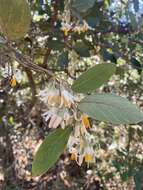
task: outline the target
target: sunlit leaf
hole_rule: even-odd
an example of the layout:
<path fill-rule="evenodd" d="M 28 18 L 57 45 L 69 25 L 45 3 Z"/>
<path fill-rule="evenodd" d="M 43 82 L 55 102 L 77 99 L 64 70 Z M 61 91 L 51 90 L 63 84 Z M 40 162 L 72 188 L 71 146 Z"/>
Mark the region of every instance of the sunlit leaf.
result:
<path fill-rule="evenodd" d="M 34 161 L 32 167 L 32 172 L 33 176 L 38 176 L 43 174 L 54 165 L 57 160 L 64 150 L 68 141 L 71 131 L 71 127 L 67 127 L 64 130 L 60 128 L 55 131 L 47 136 L 42 144 L 39 149 L 34 159 Z"/>
<path fill-rule="evenodd" d="M 30 25 L 31 16 L 29 7 L 26 1 L 27 0 L 0 0 L 0 31 L 7 37 L 11 40 L 15 40 L 19 38 L 24 37 L 28 30 Z"/>
<path fill-rule="evenodd" d="M 109 122 L 115 124 L 132 124 L 137 123 L 143 121 L 143 113 L 140 112 L 139 108 L 135 105 L 131 103 L 126 99 L 122 97 L 118 96 L 114 94 L 108 94 L 102 93 L 104 94 L 97 94 L 88 96 L 82 100 L 79 106 L 79 109 L 83 112 L 87 114 L 91 117 L 97 120 L 102 121 Z"/>

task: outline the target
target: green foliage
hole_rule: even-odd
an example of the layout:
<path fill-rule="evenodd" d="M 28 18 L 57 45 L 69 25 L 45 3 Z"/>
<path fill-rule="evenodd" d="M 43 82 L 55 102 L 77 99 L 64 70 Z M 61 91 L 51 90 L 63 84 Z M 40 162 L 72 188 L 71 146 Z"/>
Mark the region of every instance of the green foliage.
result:
<path fill-rule="evenodd" d="M 27 0 L 0 0 L 0 32 L 1 32 L 7 37 L 11 40 L 15 40 L 20 38 L 24 36 L 27 32 L 30 26 L 30 19 L 31 21 L 30 11 L 29 7 L 26 1 Z"/>
<path fill-rule="evenodd" d="M 78 126 L 84 127 L 82 119 L 84 115 L 86 119 L 85 124 L 90 123 L 86 114 L 91 118 L 91 124 L 100 124 L 93 129 L 95 130 L 87 129 L 88 142 L 83 145 L 95 145 L 96 171 L 103 181 L 119 174 L 120 180 L 125 181 L 133 177 L 137 190 L 141 189 L 142 172 L 137 172 L 142 161 L 142 147 L 138 148 L 137 144 L 140 145 L 143 139 L 142 129 L 143 113 L 139 111 L 138 107 L 122 97 L 104 92 L 116 92 L 131 99 L 135 99 L 141 107 L 142 103 L 143 69 L 143 55 L 142 57 L 143 46 L 142 15 L 140 15 L 140 3 L 138 0 L 130 1 L 120 1 L 116 5 L 112 6 L 113 1 L 107 0 L 98 1 L 94 0 L 82 0 L 60 1 L 56 0 L 50 1 L 29 1 L 29 7 L 26 0 L 0 0 L 0 33 L 8 39 L 9 43 L 5 45 L 5 40 L 0 35 L 0 76 L 1 80 L 0 85 L 0 122 L 5 125 L 12 126 L 11 131 L 18 126 L 28 126 L 40 128 L 44 126 L 48 127 L 50 121 L 55 122 L 57 127 L 59 121 L 66 123 L 64 119 L 70 117 L 73 127 L 73 129 L 68 126 L 65 130 L 57 129 L 46 138 L 35 156 L 32 169 L 34 176 L 41 175 L 50 169 L 64 150 L 71 132 Z M 127 126 L 120 128 L 116 126 L 102 122 L 102 121 L 114 124 L 131 124 L 141 122 L 140 125 L 136 125 L 134 129 L 129 132 Z M 110 78 L 114 73 L 113 81 L 100 90 L 101 94 L 94 94 L 95 90 L 107 83 Z M 48 121 L 43 122 L 43 112 L 50 112 Z M 111 171 L 104 165 L 108 163 L 108 160 L 114 160 Z M 76 93 L 92 94 L 81 100 L 82 95 Z M 30 29 L 30 6 L 33 18 L 32 19 L 32 24 Z M 29 35 L 20 40 L 27 32 L 29 28 Z M 13 88 L 10 81 L 15 77 Z M 17 70 L 21 72 L 21 77 L 17 76 Z M 112 150 L 107 151 L 111 144 Z M 117 172 L 112 172 L 113 167 Z M 44 95 L 41 98 L 40 93 Z M 86 152 L 82 150 L 81 154 Z M 103 169 L 107 170 L 102 173 Z M 34 72 L 30 72 L 33 68 Z M 78 76 L 77 80 L 73 80 Z"/>
<path fill-rule="evenodd" d="M 114 74 L 116 70 L 116 66 L 113 64 L 100 64 L 91 68 L 79 77 L 74 83 L 72 87 L 72 90 L 79 93 L 85 93 L 94 91 L 108 81 L 110 77 Z"/>
<path fill-rule="evenodd" d="M 132 67 L 139 71 L 140 73 L 143 68 L 141 64 L 136 58 L 132 57 L 131 59 L 131 63 Z"/>
<path fill-rule="evenodd" d="M 121 97 L 113 94 L 94 94 L 96 95 L 92 95 L 88 96 L 82 100 L 79 106 L 79 109 L 82 111 L 86 113 L 91 117 L 97 120 L 102 121 L 109 122 L 115 124 L 128 124 L 139 123 L 137 122 L 143 121 L 143 113 L 141 113 L 136 105 L 134 105 L 124 98 Z"/>
<path fill-rule="evenodd" d="M 72 128 L 68 126 L 64 130 L 60 128 L 56 130 L 52 133 L 47 136 L 42 144 L 39 149 L 34 159 L 33 165 L 32 168 L 32 172 L 34 176 L 38 176 L 43 174 L 51 168 L 55 163 L 66 147 L 66 145 L 68 141 Z"/>
<path fill-rule="evenodd" d="M 59 51 L 57 50 L 62 51 L 64 47 L 64 43 L 59 40 L 51 40 L 50 42 L 49 40 L 48 47 L 54 50 L 56 50 Z"/>
<path fill-rule="evenodd" d="M 60 66 L 62 68 L 66 68 L 64 67 L 68 66 L 69 59 L 68 58 L 68 51 L 64 52 L 62 52 L 62 54 L 58 57 L 58 61 L 57 62 L 58 66 Z"/>
<path fill-rule="evenodd" d="M 104 61 L 110 61 L 114 63 L 117 63 L 117 60 L 113 53 L 108 52 L 106 49 L 103 49 L 102 52 L 102 54 Z"/>
<path fill-rule="evenodd" d="M 74 47 L 73 47 L 76 52 L 82 57 L 90 57 L 90 52 L 89 51 L 90 49 L 88 45 L 87 45 L 83 42 L 77 42 Z"/>
<path fill-rule="evenodd" d="M 73 8 L 79 12 L 84 13 L 88 11 L 88 10 L 94 6 L 96 0 L 87 0 L 89 1 L 85 0 L 72 0 L 72 8 Z"/>
<path fill-rule="evenodd" d="M 143 172 L 141 171 L 139 171 L 135 173 L 134 178 L 135 186 L 135 190 L 142 190 L 142 184 Z"/>

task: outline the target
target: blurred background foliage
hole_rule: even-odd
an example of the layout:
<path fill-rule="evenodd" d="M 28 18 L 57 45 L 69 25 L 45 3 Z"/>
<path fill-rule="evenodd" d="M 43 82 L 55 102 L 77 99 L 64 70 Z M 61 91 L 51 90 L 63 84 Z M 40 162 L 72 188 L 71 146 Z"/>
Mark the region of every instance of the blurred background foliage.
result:
<path fill-rule="evenodd" d="M 12 50 L 5 46 L 0 42 L 0 114 L 0 188 L 7 190 L 45 190 L 60 190 L 64 189 L 75 190 L 85 189 L 92 190 L 104 189 L 121 190 L 142 189 L 143 175 L 142 169 L 143 165 L 143 129 L 142 131 L 143 122 L 137 125 L 123 126 L 116 126 L 108 125 L 102 122 L 91 121 L 98 125 L 93 131 L 96 155 L 96 163 L 88 168 L 83 164 L 80 168 L 74 161 L 70 161 L 70 157 L 66 153 L 62 155 L 60 161 L 46 174 L 42 177 L 35 178 L 31 176 L 31 164 L 35 151 L 49 130 L 43 121 L 41 115 L 44 109 L 44 105 L 39 99 L 37 95 L 41 89 L 46 89 L 50 78 L 30 68 L 18 63 L 14 57 Z M 32 21 L 28 32 L 24 38 L 9 41 L 11 47 L 21 53 L 23 59 L 30 59 L 30 61 L 67 81 L 71 85 L 73 81 L 82 73 L 92 66 L 98 63 L 113 62 L 117 67 L 117 72 L 108 83 L 98 90 L 106 92 L 113 92 L 126 97 L 139 105 L 142 110 L 143 106 L 143 10 L 143 0 L 134 0 L 130 1 L 124 0 L 41 0 L 29 0 Z M 10 81 L 14 75 L 16 78 L 16 85 L 12 85 Z M 88 29 L 83 30 L 84 21 L 88 24 Z M 68 24 L 64 29 L 64 23 Z"/>

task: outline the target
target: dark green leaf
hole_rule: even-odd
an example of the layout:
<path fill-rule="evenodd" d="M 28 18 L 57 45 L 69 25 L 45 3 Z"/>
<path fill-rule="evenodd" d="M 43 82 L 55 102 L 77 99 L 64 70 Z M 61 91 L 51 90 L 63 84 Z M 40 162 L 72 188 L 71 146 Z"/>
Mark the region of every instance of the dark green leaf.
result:
<path fill-rule="evenodd" d="M 132 57 L 131 60 L 132 67 L 138 70 L 138 69 L 141 70 L 142 70 L 142 65 L 141 64 L 136 58 Z"/>
<path fill-rule="evenodd" d="M 48 42 L 48 47 L 54 50 L 58 50 L 61 51 L 64 47 L 64 43 L 58 40 L 52 40 Z"/>
<path fill-rule="evenodd" d="M 134 176 L 135 188 L 135 190 L 142 190 L 142 186 L 143 172 L 142 171 L 138 171 Z"/>
<path fill-rule="evenodd" d="M 60 128 L 58 129 L 52 133 L 48 135 L 40 147 L 34 159 L 34 161 L 32 167 L 32 174 L 35 176 L 41 175 L 43 174 L 51 168 L 58 159 L 60 155 L 61 155 L 65 148 L 69 138 L 71 131 L 71 127 L 67 127 L 64 130 Z"/>
<path fill-rule="evenodd" d="M 68 66 L 69 59 L 68 58 L 68 51 L 64 52 L 59 56 L 58 61 L 58 66 L 61 66 L 59 67 L 64 68 Z"/>
<path fill-rule="evenodd" d="M 73 8 L 82 13 L 84 13 L 94 6 L 94 5 L 96 1 L 97 0 L 87 0 L 89 1 L 85 0 L 72 0 L 72 8 Z"/>
<path fill-rule="evenodd" d="M 79 109 L 83 112 L 87 114 L 91 117 L 97 120 L 102 121 L 109 122 L 115 124 L 130 124 L 137 123 L 143 121 L 143 113 L 140 112 L 139 108 L 135 105 L 131 103 L 126 99 L 122 97 L 118 96 L 114 94 L 106 94 L 102 93 L 104 94 L 97 94 L 88 96 L 82 100 L 79 106 Z"/>
<path fill-rule="evenodd" d="M 105 49 L 103 49 L 102 52 L 103 60 L 106 61 L 110 61 L 114 63 L 118 62 L 117 61 L 117 60 L 114 54 L 109 52 Z"/>
<path fill-rule="evenodd" d="M 85 93 L 90 92 L 95 90 L 101 86 L 108 81 L 111 76 L 115 73 L 116 67 L 114 64 L 99 64 L 91 68 L 83 74 L 76 80 L 72 86 L 72 90 L 79 93 Z"/>
<path fill-rule="evenodd" d="M 76 52 L 82 57 L 89 57 L 90 55 L 89 49 L 90 51 L 90 49 L 88 45 L 87 45 L 83 42 L 77 42 L 74 47 L 73 47 Z"/>

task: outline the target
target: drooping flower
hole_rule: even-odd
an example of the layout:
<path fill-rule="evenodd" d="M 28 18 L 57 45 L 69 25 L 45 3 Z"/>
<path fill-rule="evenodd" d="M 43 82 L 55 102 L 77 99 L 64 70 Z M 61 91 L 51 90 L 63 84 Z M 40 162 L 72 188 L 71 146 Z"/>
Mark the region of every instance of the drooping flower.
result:
<path fill-rule="evenodd" d="M 69 115 L 71 114 L 67 111 L 69 110 L 64 109 L 60 109 L 60 110 L 56 108 L 52 107 L 54 108 L 52 108 L 48 111 L 47 111 L 43 114 L 42 115 L 43 118 L 46 123 L 49 121 L 48 127 L 51 128 L 57 128 L 60 124 L 63 129 L 72 122 L 72 115 Z"/>
<path fill-rule="evenodd" d="M 84 154 L 84 158 L 85 162 L 89 163 L 87 164 L 95 162 L 95 157 L 94 153 L 95 155 L 94 150 L 92 146 L 87 146 L 86 148 L 85 146 Z"/>
<path fill-rule="evenodd" d="M 65 89 L 61 89 L 61 106 L 63 106 L 69 108 L 74 104 L 75 99 L 73 95 L 66 90 Z"/>
<path fill-rule="evenodd" d="M 69 23 L 63 22 L 61 23 L 62 27 L 61 25 L 61 30 L 63 31 L 65 36 L 69 36 L 68 35 L 72 27 Z"/>
<path fill-rule="evenodd" d="M 81 33 L 84 33 L 90 29 L 92 29 L 85 20 L 84 20 L 82 24 L 77 23 L 77 24 L 74 28 L 73 26 L 73 30 L 72 28 L 73 32 L 77 32 L 80 36 Z"/>
<path fill-rule="evenodd" d="M 66 90 L 63 85 L 62 87 L 61 84 L 58 88 L 54 85 L 56 84 L 50 84 L 48 90 L 47 89 L 40 91 L 38 96 L 39 96 L 44 103 L 50 105 L 48 106 L 63 108 L 63 107 L 68 108 L 69 108 L 74 104 L 75 100 L 74 96 L 67 90 Z"/>
<path fill-rule="evenodd" d="M 70 154 L 71 154 L 71 159 L 76 161 L 78 165 L 81 165 L 83 162 L 84 161 L 89 165 L 91 163 L 95 162 L 95 157 L 94 150 L 92 144 L 92 140 L 93 136 L 87 131 L 86 125 L 82 122 L 78 122 L 75 126 L 73 134 L 70 136 L 69 141 L 67 146 Z"/>

